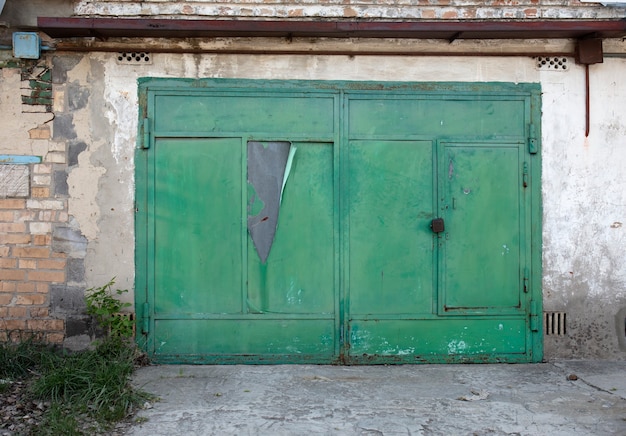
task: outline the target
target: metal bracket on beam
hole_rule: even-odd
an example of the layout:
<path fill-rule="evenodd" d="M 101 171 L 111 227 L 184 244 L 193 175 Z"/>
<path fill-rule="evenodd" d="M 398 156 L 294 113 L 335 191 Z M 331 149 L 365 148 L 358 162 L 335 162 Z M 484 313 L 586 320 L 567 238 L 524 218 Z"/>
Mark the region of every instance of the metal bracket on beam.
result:
<path fill-rule="evenodd" d="M 576 63 L 585 65 L 585 75 L 586 97 L 585 103 L 586 111 L 586 115 L 585 136 L 588 137 L 590 130 L 590 91 L 589 68 L 589 64 L 603 63 L 603 55 L 602 38 L 585 38 L 577 40 L 576 51 Z"/>

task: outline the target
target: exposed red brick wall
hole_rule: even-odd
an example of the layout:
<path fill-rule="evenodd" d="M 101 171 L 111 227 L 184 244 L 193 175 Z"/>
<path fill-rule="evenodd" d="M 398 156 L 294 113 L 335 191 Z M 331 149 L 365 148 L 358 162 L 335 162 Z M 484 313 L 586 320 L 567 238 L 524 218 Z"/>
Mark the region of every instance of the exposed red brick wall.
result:
<path fill-rule="evenodd" d="M 66 254 L 52 251 L 52 227 L 54 223 L 67 221 L 67 200 L 51 197 L 51 180 L 52 164 L 33 164 L 31 168 L 31 189 L 29 198 L 0 198 L 0 341 L 16 340 L 34 335 L 38 338 L 50 343 L 61 343 L 64 338 L 64 321 L 50 316 L 50 284 L 66 282 Z"/>

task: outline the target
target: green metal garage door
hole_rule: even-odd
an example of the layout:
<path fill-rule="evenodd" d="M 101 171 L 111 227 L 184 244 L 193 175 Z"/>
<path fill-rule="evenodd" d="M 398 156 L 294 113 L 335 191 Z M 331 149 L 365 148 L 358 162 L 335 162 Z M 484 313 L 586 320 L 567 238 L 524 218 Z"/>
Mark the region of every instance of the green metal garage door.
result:
<path fill-rule="evenodd" d="M 414 84 L 147 79 L 140 82 L 141 122 L 137 160 L 137 259 L 136 300 L 142 343 L 151 357 L 159 362 L 254 363 L 372 363 L 534 361 L 541 360 L 540 303 L 540 227 L 538 129 L 539 88 L 535 85 L 489 84 Z"/>

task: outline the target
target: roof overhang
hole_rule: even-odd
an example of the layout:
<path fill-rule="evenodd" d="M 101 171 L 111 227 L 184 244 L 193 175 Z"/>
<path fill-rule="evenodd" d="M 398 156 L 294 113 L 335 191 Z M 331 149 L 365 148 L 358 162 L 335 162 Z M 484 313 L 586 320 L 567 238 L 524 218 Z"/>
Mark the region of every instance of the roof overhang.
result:
<path fill-rule="evenodd" d="M 462 39 L 545 39 L 620 38 L 626 37 L 626 19 L 612 20 L 539 20 L 531 19 L 515 21 L 404 21 L 397 22 L 381 21 L 306 21 L 284 20 L 231 20 L 161 19 L 79 18 L 39 17 L 37 21 L 39 29 L 54 38 L 95 37 L 100 39 L 115 38 L 196 38 L 219 37 L 275 37 L 386 38 L 439 39 L 451 40 Z"/>

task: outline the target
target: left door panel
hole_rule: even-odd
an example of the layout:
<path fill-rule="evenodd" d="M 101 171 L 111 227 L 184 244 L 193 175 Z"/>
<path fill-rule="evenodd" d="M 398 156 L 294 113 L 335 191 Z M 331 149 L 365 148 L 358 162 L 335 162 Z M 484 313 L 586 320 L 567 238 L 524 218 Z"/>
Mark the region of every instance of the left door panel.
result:
<path fill-rule="evenodd" d="M 265 263 L 260 260 L 246 228 L 246 218 L 249 212 L 247 165 L 246 146 L 242 138 L 157 138 L 150 151 L 152 155 L 151 224 L 153 263 L 148 266 L 153 282 L 148 288 L 153 290 L 152 354 L 157 361 L 212 361 L 224 363 L 230 361 L 280 362 L 287 361 L 330 362 L 337 353 L 335 309 L 333 211 L 333 146 L 327 143 L 297 143 L 288 181 L 285 185 L 280 206 L 278 232 Z"/>
<path fill-rule="evenodd" d="M 169 317 L 195 314 L 242 313 L 242 286 L 241 219 L 242 215 L 241 186 L 242 156 L 240 139 L 195 139 L 159 139 L 154 146 L 154 293 L 154 311 L 156 316 L 163 315 Z"/>

